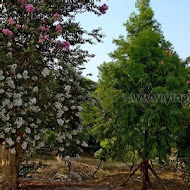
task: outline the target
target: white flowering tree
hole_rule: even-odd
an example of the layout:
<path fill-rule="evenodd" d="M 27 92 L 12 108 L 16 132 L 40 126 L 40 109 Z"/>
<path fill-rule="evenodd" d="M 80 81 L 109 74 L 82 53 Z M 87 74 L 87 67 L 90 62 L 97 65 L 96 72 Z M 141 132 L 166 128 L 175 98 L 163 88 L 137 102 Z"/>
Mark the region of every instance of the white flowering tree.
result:
<path fill-rule="evenodd" d="M 80 66 L 90 58 L 94 56 L 85 51 L 80 48 L 81 44 L 88 43 L 92 44 L 95 39 L 100 41 L 102 36 L 97 29 L 89 32 L 83 29 L 75 20 L 76 14 L 87 11 L 92 12 L 99 16 L 106 13 L 107 5 L 98 6 L 90 1 L 85 3 L 81 2 L 72 4 L 67 1 L 38 1 L 16 0 L 14 1 L 1 1 L 0 8 L 1 15 L 0 32 L 0 37 L 1 41 L 0 52 L 0 190 L 11 189 L 15 189 L 18 185 L 18 169 L 20 162 L 21 153 L 30 147 L 38 149 L 45 145 L 44 136 L 51 132 L 62 156 L 75 157 L 79 151 L 81 146 L 87 146 L 82 137 L 82 131 L 81 118 L 80 113 L 82 109 L 81 105 L 88 96 L 84 86 L 85 81 L 81 76 Z"/>

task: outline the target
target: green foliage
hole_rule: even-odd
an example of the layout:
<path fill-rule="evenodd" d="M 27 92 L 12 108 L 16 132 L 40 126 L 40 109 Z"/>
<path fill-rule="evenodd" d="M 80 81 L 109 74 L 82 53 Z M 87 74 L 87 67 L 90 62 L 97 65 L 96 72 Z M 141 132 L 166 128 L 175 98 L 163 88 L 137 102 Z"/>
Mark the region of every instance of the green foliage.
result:
<path fill-rule="evenodd" d="M 55 146 L 56 145 L 55 141 L 56 143 L 56 136 L 54 131 L 48 131 L 47 133 L 46 131 L 45 137 L 47 144 L 51 146 Z"/>

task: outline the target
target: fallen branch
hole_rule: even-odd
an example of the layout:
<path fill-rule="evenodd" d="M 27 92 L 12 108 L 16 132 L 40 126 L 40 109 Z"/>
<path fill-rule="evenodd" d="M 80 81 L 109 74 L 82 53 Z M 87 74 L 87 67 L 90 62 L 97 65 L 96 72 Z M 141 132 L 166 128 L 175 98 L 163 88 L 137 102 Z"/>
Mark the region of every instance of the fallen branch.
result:
<path fill-rule="evenodd" d="M 148 167 L 153 174 L 157 179 L 162 186 L 164 190 L 168 190 L 168 189 L 165 184 L 164 184 L 162 180 L 151 166 L 148 164 Z"/>
<path fill-rule="evenodd" d="M 103 161 L 104 160 L 100 160 L 100 162 L 96 170 L 93 174 L 92 177 L 94 177 L 97 172 L 98 172 Z"/>
<path fill-rule="evenodd" d="M 129 180 L 136 172 L 142 165 L 143 163 L 143 162 L 139 164 L 141 165 L 138 165 L 136 169 L 131 173 L 130 174 L 128 178 L 120 185 L 123 186 L 129 181 Z"/>

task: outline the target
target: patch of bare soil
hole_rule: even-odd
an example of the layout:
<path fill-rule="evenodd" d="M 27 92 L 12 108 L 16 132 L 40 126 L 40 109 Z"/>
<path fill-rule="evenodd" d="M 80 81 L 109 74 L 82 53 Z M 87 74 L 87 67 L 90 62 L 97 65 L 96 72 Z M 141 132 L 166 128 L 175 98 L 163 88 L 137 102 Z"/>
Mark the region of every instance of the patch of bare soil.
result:
<path fill-rule="evenodd" d="M 105 163 L 95 177 L 91 177 L 95 171 L 99 161 L 93 158 L 84 158 L 80 161 L 74 162 L 71 167 L 71 171 L 75 174 L 81 176 L 82 180 L 78 178 L 74 178 L 73 176 L 69 177 L 68 168 L 64 161 L 59 162 L 55 159 L 51 159 L 47 160 L 40 159 L 43 163 L 48 165 L 48 167 L 39 169 L 33 174 L 28 174 L 28 177 L 24 179 L 20 179 L 20 189 L 24 190 L 41 190 L 45 189 L 58 190 L 80 190 L 82 189 L 95 190 L 93 189 L 106 190 L 110 189 L 117 190 L 123 189 L 128 190 L 140 190 L 142 183 L 142 176 L 139 170 L 127 183 L 126 186 L 122 187 L 120 186 L 123 181 L 128 177 L 129 173 L 128 169 L 125 164 L 117 162 L 111 162 Z M 190 186 L 185 184 L 180 177 L 181 173 L 171 169 L 163 170 L 156 169 L 156 171 L 163 181 L 169 190 L 190 190 Z M 150 176 L 152 183 L 152 190 L 162 190 L 161 186 L 154 176 L 150 172 Z M 62 178 L 55 178 L 56 174 L 60 174 Z"/>

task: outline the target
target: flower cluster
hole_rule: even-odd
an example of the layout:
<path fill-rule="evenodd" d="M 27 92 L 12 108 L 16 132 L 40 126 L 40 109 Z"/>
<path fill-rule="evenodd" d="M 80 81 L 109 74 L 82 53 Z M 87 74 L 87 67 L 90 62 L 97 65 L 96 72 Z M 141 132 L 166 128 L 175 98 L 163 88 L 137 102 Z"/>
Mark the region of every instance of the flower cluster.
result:
<path fill-rule="evenodd" d="M 27 4 L 25 7 L 26 11 L 30 13 L 33 13 L 35 10 L 34 6 L 31 4 Z"/>
<path fill-rule="evenodd" d="M 38 140 L 34 134 L 38 135 L 38 127 L 41 121 L 38 117 L 41 111 L 40 107 L 37 100 L 38 90 L 38 86 L 36 86 L 35 82 L 39 78 L 36 76 L 30 77 L 31 73 L 26 69 L 22 71 L 19 69 L 17 64 L 13 64 L 11 65 L 7 65 L 4 70 L 0 69 L 0 85 L 1 89 L 0 92 L 1 96 L 0 109 L 0 119 L 4 124 L 0 130 L 0 138 L 6 140 L 2 143 L 5 147 L 9 147 L 9 149 L 13 155 L 16 151 L 14 145 L 22 140 L 22 145 L 21 145 L 24 150 L 27 148 L 28 143 L 36 144 L 36 140 Z M 18 136 L 18 131 L 23 131 L 23 136 Z M 29 81 L 32 81 L 31 85 L 26 86 L 23 84 L 29 83 Z M 32 116 L 34 118 L 26 116 L 28 115 Z"/>
<path fill-rule="evenodd" d="M 104 14 L 105 14 L 108 9 L 108 6 L 105 4 L 103 4 L 100 9 L 101 13 Z"/>
<path fill-rule="evenodd" d="M 12 36 L 13 34 L 14 33 L 10 30 L 5 28 L 6 29 L 2 29 L 2 31 L 5 35 Z"/>

